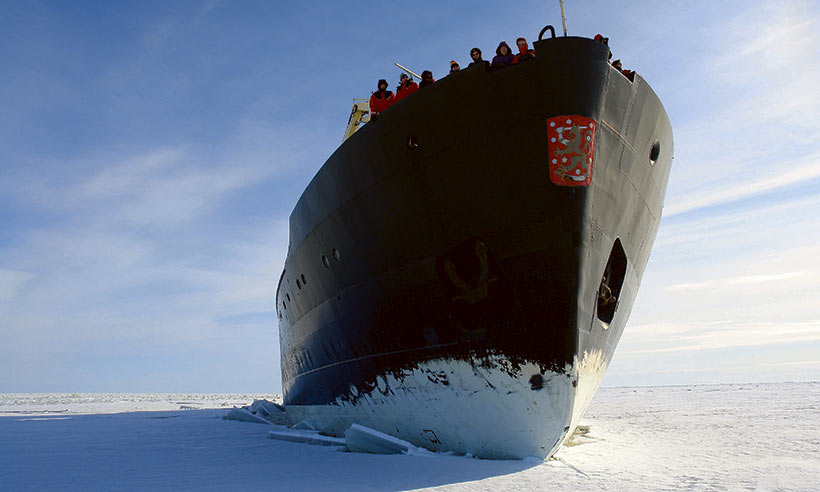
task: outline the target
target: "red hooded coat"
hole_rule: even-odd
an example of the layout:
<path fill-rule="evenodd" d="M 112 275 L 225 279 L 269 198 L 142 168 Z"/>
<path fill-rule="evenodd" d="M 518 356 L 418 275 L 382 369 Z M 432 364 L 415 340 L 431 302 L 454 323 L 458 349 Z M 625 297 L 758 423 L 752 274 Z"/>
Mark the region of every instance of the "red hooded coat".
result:
<path fill-rule="evenodd" d="M 400 100 L 418 90 L 418 86 L 415 82 L 408 80 L 404 86 L 400 85 L 397 88 L 395 95 L 395 102 Z"/>
<path fill-rule="evenodd" d="M 516 40 L 516 44 L 519 50 L 519 54 L 515 55 L 513 62 L 514 64 L 532 59 L 535 57 L 535 51 L 529 48 L 526 39 L 522 37 L 520 37 Z M 522 44 L 518 44 L 522 42 Z"/>
<path fill-rule="evenodd" d="M 370 109 L 371 114 L 377 114 L 386 110 L 395 100 L 394 96 L 392 91 L 386 90 L 382 91 L 380 90 L 373 93 L 369 101 Z M 387 85 L 386 80 L 381 79 L 376 86 Z"/>

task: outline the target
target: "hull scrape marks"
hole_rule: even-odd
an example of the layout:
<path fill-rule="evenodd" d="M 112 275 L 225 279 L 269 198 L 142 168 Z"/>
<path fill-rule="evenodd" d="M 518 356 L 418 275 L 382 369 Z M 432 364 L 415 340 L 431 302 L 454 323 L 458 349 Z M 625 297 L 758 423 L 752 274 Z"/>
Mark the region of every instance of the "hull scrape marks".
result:
<path fill-rule="evenodd" d="M 435 451 L 451 451 L 485 458 L 520 459 L 530 456 L 545 458 L 557 450 L 570 428 L 577 388 L 572 385 L 576 368 L 568 364 L 563 371 L 541 371 L 535 363 L 522 364 L 516 375 L 512 375 L 505 369 L 510 365 L 503 357 L 494 356 L 490 364 L 448 359 L 438 359 L 419 364 L 417 368 L 396 374 L 380 374 L 369 391 L 360 387 L 347 398 L 337 398 L 335 404 L 310 406 L 296 405 L 288 406 L 288 415 L 293 421 L 306 420 L 318 429 L 339 436 L 354 423 L 363 425 Z M 541 388 L 533 392 L 531 380 L 536 373 L 540 378 Z"/>
<path fill-rule="evenodd" d="M 438 372 L 427 370 L 427 377 L 429 381 L 435 384 L 442 384 L 446 386 L 450 384 L 447 378 L 447 373 L 443 371 L 436 371 Z"/>
<path fill-rule="evenodd" d="M 580 419 L 590 404 L 605 373 L 608 366 L 608 361 L 600 348 L 591 352 L 585 351 L 580 361 L 576 358 L 575 368 L 577 372 L 577 389 L 572 416 L 571 429 L 575 429 Z"/>

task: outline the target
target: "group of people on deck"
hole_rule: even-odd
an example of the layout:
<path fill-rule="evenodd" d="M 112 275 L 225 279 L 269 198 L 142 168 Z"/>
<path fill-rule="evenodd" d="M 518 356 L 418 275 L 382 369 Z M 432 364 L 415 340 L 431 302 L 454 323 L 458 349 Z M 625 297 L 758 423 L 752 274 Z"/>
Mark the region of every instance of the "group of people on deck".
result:
<path fill-rule="evenodd" d="M 418 85 L 407 74 L 402 73 L 395 94 L 388 89 L 388 83 L 384 78 L 378 81 L 378 90 L 373 92 L 369 102 L 371 114 L 371 119 L 376 119 L 379 114 L 395 103 L 416 91 L 426 87 L 436 82 L 431 71 L 426 70 L 421 73 L 421 80 Z M 519 52 L 515 55 L 504 40 L 499 44 L 496 50 L 496 56 L 490 61 L 484 60 L 480 49 L 476 47 L 470 50 L 471 63 L 469 63 L 468 68 L 477 65 L 482 65 L 486 71 L 494 71 L 534 59 L 536 55 L 534 50 L 529 48 L 527 40 L 523 37 L 519 37 L 515 42 Z M 610 64 L 630 80 L 634 82 L 634 72 L 630 70 L 624 70 L 620 60 L 615 60 Z M 450 62 L 450 74 L 461 70 L 459 63 L 454 60 Z M 608 46 L 608 39 L 601 34 L 597 34 L 593 39 Z M 609 60 L 613 54 L 609 51 Z"/>
<path fill-rule="evenodd" d="M 402 73 L 395 93 L 388 89 L 388 83 L 384 78 L 378 81 L 378 90 L 372 94 L 369 102 L 371 115 L 374 119 L 393 104 L 416 91 L 433 84 L 435 80 L 430 70 L 426 70 L 421 73 L 421 80 L 418 85 L 407 74 Z M 535 51 L 529 48 L 526 38 L 520 37 L 515 41 L 520 53 L 514 55 L 508 44 L 502 41 L 496 50 L 496 56 L 490 61 L 484 60 L 480 49 L 476 47 L 470 50 L 471 63 L 469 63 L 468 68 L 477 65 L 482 65 L 486 71 L 493 71 L 502 69 L 515 64 L 524 62 L 535 58 Z M 453 59 L 450 63 L 450 74 L 461 70 L 459 63 Z"/>
<path fill-rule="evenodd" d="M 620 59 L 615 59 L 617 60 L 611 61 L 611 65 L 617 70 L 625 76 L 630 82 L 634 82 L 635 72 L 631 70 L 627 70 L 623 69 L 622 63 Z M 608 46 L 608 38 L 599 33 L 594 38 L 594 40 Z M 613 52 L 609 51 L 608 59 L 611 60 Z"/>

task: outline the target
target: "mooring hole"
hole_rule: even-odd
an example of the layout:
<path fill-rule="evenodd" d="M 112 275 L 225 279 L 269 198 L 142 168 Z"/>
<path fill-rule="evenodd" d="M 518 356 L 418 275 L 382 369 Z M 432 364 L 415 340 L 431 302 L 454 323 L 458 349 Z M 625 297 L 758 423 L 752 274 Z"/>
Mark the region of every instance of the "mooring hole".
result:
<path fill-rule="evenodd" d="M 612 322 L 616 311 L 621 292 L 626 271 L 627 259 L 620 240 L 616 239 L 612 247 L 610 255 L 602 276 L 597 295 L 597 318 L 607 326 Z"/>
<path fill-rule="evenodd" d="M 414 151 L 418 149 L 419 147 L 419 140 L 416 136 L 410 135 L 412 136 L 407 137 L 406 144 L 406 148 L 410 151 Z"/>
<path fill-rule="evenodd" d="M 661 149 L 659 141 L 656 140 L 651 147 L 649 156 L 650 164 L 654 165 L 659 158 Z"/>

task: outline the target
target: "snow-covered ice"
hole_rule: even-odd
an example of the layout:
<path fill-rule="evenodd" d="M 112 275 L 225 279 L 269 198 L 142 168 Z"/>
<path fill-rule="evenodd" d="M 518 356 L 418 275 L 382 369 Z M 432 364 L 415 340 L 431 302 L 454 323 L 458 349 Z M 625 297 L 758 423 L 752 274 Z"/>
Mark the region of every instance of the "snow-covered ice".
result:
<path fill-rule="evenodd" d="M 264 424 L 269 425 L 270 423 L 262 416 L 258 415 L 254 412 L 252 412 L 243 408 L 237 408 L 235 407 L 229 411 L 228 414 L 223 417 L 223 419 L 228 420 L 232 420 Z"/>
<path fill-rule="evenodd" d="M 284 411 L 284 407 L 279 404 L 262 399 L 263 400 L 254 400 L 250 406 L 250 410 L 256 413 L 260 413 L 266 416 L 276 416 L 282 414 Z"/>
<path fill-rule="evenodd" d="M 407 454 L 434 455 L 435 453 L 417 447 L 406 441 L 354 423 L 350 428 L 345 431 L 345 443 L 348 450 L 355 452 L 362 452 L 378 454 Z"/>
<path fill-rule="evenodd" d="M 808 383 L 752 384 L 622 388 L 601 388 L 580 424 L 590 427 L 560 449 L 553 460 L 491 461 L 458 456 L 379 455 L 338 451 L 335 446 L 320 446 L 267 439 L 268 431 L 285 428 L 222 419 L 236 406 L 248 405 L 255 399 L 278 401 L 271 395 L 64 395 L 0 394 L 0 489 L 11 490 L 404 490 L 430 488 L 438 490 L 541 490 L 564 491 L 755 490 L 820 491 L 820 382 Z"/>
<path fill-rule="evenodd" d="M 269 431 L 267 437 L 272 439 L 300 443 L 304 443 L 313 445 L 330 446 L 335 446 L 341 448 L 346 448 L 346 439 L 323 435 L 319 431 L 313 430 L 298 430 L 283 428 Z"/>

